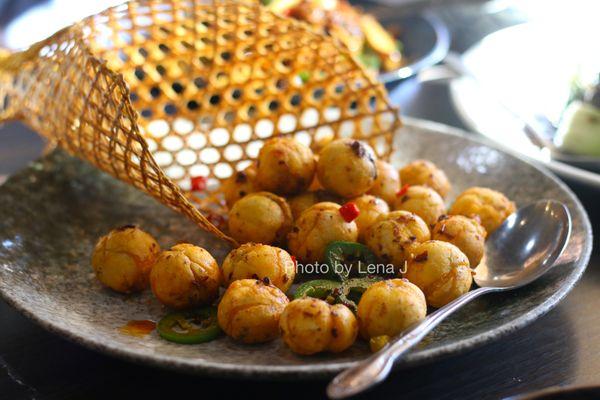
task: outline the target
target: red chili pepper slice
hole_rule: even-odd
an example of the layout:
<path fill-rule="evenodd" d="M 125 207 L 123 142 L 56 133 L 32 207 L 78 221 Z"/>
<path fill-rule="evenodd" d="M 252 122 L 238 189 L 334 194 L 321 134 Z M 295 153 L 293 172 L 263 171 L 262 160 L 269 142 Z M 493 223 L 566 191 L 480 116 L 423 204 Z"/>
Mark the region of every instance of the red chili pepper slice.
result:
<path fill-rule="evenodd" d="M 339 209 L 339 211 L 344 220 L 349 223 L 356 219 L 359 215 L 360 211 L 358 207 L 355 203 L 351 202 L 349 202 L 345 204 Z"/>
<path fill-rule="evenodd" d="M 202 191 L 206 189 L 206 178 L 202 176 L 194 176 L 196 177 L 191 177 L 191 190 L 194 191 Z"/>
<path fill-rule="evenodd" d="M 401 189 L 397 192 L 396 196 L 399 197 L 404 196 L 407 192 L 411 185 L 409 184 L 404 184 Z"/>

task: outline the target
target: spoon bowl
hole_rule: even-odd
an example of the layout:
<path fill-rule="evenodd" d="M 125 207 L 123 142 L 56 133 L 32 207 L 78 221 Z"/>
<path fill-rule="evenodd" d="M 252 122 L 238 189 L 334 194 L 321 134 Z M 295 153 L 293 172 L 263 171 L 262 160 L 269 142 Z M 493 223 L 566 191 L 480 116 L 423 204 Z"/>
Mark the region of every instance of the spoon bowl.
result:
<path fill-rule="evenodd" d="M 553 266 L 567 244 L 571 229 L 571 219 L 568 209 L 562 203 L 552 200 L 541 200 L 520 209 L 508 217 L 501 226 L 489 236 L 486 243 L 485 258 L 475 270 L 474 280 L 478 286 L 512 289 L 526 285 L 542 275 Z"/>
<path fill-rule="evenodd" d="M 486 257 L 475 271 L 475 281 L 479 287 L 468 292 L 435 311 L 391 340 L 385 347 L 362 362 L 336 376 L 327 388 L 327 393 L 330 398 L 337 399 L 345 398 L 361 392 L 384 380 L 390 372 L 395 361 L 417 344 L 442 321 L 457 310 L 474 299 L 486 293 L 516 289 L 532 282 L 544 274 L 554 265 L 566 246 L 571 232 L 571 217 L 565 205 L 553 200 L 541 200 L 520 209 L 505 220 L 500 227 L 489 236 L 486 243 Z"/>

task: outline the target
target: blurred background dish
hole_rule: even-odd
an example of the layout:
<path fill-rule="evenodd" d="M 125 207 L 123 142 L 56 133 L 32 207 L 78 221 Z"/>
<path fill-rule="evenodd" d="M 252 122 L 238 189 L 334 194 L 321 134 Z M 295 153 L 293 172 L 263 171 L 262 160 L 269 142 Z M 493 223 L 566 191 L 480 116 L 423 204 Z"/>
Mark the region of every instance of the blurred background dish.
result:
<path fill-rule="evenodd" d="M 600 386 L 595 386 L 575 387 L 571 386 L 569 387 L 553 387 L 521 395 L 513 396 L 507 398 L 504 400 L 591 400 L 600 398 Z"/>
<path fill-rule="evenodd" d="M 450 35 L 444 23 L 431 12 L 407 13 L 400 7 L 379 7 L 376 14 L 365 11 L 362 7 L 355 6 L 344 0 L 261 0 L 266 7 L 279 14 L 307 22 L 322 32 L 338 38 L 364 66 L 385 83 L 407 78 L 427 67 L 433 66 L 442 60 L 448 52 L 450 41 Z M 364 3 L 366 8 L 375 9 Z"/>
<path fill-rule="evenodd" d="M 450 92 L 455 109 L 467 127 L 505 146 L 544 163 L 547 167 L 564 176 L 562 163 L 595 172 L 600 172 L 600 90 L 598 86 L 598 76 L 600 72 L 600 53 L 591 50 L 600 31 L 598 25 L 589 23 L 584 18 L 578 19 L 563 18 L 560 30 L 555 20 L 550 19 L 513 26 L 491 34 L 465 52 L 460 58 L 450 57 L 448 61 L 452 68 L 461 69 L 462 76 L 451 83 Z M 578 176 L 584 181 L 593 176 L 583 171 L 567 168 L 576 180 Z M 600 176 L 594 174 L 599 182 Z"/>
<path fill-rule="evenodd" d="M 414 11 L 408 12 L 402 7 L 377 6 L 363 2 L 365 9 L 374 9 L 376 13 L 368 13 L 344 0 L 261 0 L 264 5 L 275 12 L 310 23 L 330 34 L 338 37 L 351 51 L 363 65 L 377 75 L 382 82 L 387 83 L 411 77 L 426 68 L 434 65 L 444 59 L 450 46 L 450 35 L 444 22 L 430 11 Z M 91 2 L 73 2 L 65 0 L 37 1 L 25 1 L 17 7 L 11 6 L 2 11 L 10 22 L 0 33 L 0 46 L 13 50 L 25 48 L 32 44 L 49 36 L 58 30 L 76 21 L 109 7 L 122 3 L 122 0 L 102 0 Z M 10 21 L 10 14 L 22 12 L 16 19 Z"/>

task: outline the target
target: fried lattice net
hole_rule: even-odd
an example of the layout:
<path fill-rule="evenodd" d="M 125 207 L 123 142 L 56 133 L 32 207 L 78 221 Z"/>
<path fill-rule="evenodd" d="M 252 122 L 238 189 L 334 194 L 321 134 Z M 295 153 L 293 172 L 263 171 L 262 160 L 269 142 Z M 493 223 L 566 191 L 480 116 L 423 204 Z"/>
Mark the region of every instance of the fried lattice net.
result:
<path fill-rule="evenodd" d="M 61 147 L 121 180 L 133 185 L 196 222 L 200 227 L 236 244 L 209 221 L 187 195 L 192 177 L 204 176 L 211 187 L 249 164 L 256 156 L 264 140 L 275 135 L 289 135 L 308 145 L 334 137 L 355 137 L 369 142 L 381 158 L 390 155 L 393 133 L 401 126 L 397 112 L 390 106 L 383 88 L 364 71 L 337 40 L 320 34 L 305 23 L 275 15 L 252 1 L 134 1 L 109 9 L 62 30 L 25 51 L 0 59 L 0 120 L 19 119 Z"/>

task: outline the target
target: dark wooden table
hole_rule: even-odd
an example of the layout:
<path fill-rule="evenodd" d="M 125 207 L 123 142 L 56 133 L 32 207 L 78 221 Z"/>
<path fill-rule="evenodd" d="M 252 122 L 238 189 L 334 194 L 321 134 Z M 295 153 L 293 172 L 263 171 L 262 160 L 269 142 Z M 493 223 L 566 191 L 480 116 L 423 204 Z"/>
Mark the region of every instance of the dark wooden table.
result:
<path fill-rule="evenodd" d="M 495 399 L 551 386 L 600 384 L 600 252 L 595 249 L 590 264 L 581 281 L 560 305 L 530 325 L 493 343 L 450 358 L 393 374 L 388 381 L 363 397 L 415 399 Z M 222 398 L 296 398 L 311 399 L 324 397 L 325 382 L 273 382 L 235 381 L 184 375 L 132 364 L 91 351 L 45 331 L 0 301 L 0 399 L 38 398 L 43 399 L 70 399 L 108 398 L 125 396 L 133 398 L 174 398 L 178 395 L 193 396 L 218 396 Z M 393 101 L 400 105 L 404 114 L 434 120 L 463 128 L 450 104 L 446 86 L 438 84 L 421 84 L 415 79 L 390 88 Z M 519 20 L 520 15 L 513 10 L 494 10 L 490 13 L 484 6 L 471 4 L 460 9 L 442 9 L 438 10 L 449 23 L 455 37 L 453 49 L 460 52 L 486 33 Z M 40 153 L 43 143 L 36 135 L 17 125 L 11 123 L 0 130 L 0 176 L 10 174 Z M 573 183 L 568 183 L 585 205 L 594 226 L 600 222 L 599 193 Z"/>

